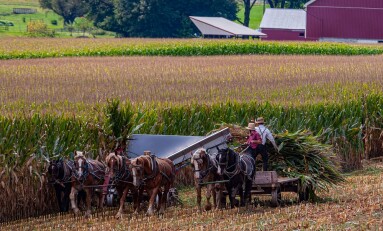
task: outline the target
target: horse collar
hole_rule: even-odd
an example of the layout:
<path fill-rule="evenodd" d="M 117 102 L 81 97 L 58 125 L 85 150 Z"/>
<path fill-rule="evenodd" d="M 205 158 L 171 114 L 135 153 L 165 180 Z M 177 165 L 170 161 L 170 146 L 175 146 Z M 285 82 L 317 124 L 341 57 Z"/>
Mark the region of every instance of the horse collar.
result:
<path fill-rule="evenodd" d="M 119 168 L 118 174 L 116 176 L 116 180 L 118 181 L 122 181 L 124 179 L 129 177 L 130 173 L 131 172 L 127 171 L 126 163 L 125 161 L 125 157 L 122 156 L 122 165 L 120 170 Z M 126 174 L 127 172 L 127 176 Z"/>
<path fill-rule="evenodd" d="M 213 166 L 212 167 L 210 157 L 207 153 L 206 155 L 207 161 L 207 166 L 206 170 L 200 170 L 201 172 L 201 180 L 205 178 L 209 173 Z"/>
<path fill-rule="evenodd" d="M 156 157 L 153 155 L 150 156 L 150 157 L 152 172 L 149 176 L 146 176 L 143 180 L 144 182 L 153 178 L 157 176 L 158 172 L 158 164 L 156 160 Z"/>

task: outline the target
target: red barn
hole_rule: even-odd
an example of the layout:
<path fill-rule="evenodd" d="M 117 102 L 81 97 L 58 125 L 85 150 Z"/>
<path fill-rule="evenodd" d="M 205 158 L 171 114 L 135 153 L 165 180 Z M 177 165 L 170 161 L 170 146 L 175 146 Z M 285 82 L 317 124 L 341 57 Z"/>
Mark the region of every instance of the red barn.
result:
<path fill-rule="evenodd" d="M 306 38 L 311 40 L 346 41 L 383 42 L 383 0 L 311 0 L 305 5 L 307 13 L 306 20 Z"/>

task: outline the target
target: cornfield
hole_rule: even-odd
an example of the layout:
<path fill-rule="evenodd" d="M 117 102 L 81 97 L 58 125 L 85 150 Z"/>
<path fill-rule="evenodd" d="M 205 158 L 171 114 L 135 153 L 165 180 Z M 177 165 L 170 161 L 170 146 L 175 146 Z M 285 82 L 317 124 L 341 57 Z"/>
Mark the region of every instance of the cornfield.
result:
<path fill-rule="evenodd" d="M 157 134 L 176 134 L 203 135 L 220 125 L 219 121 L 226 121 L 243 125 L 257 114 L 265 115 L 266 118 L 270 118 L 269 125 L 276 131 L 308 129 L 316 134 L 325 143 L 332 144 L 341 159 L 348 162 L 343 163 L 345 169 L 360 168 L 360 162 L 363 155 L 362 131 L 361 126 L 363 115 L 361 111 L 362 103 L 357 101 L 349 104 L 315 105 L 302 106 L 298 108 L 289 108 L 267 104 L 245 103 L 229 103 L 206 106 L 176 106 L 169 108 L 135 108 L 129 104 L 121 105 L 123 113 L 130 115 L 131 128 L 140 128 L 135 132 Z M 3 218 L 13 217 L 16 212 L 27 211 L 31 208 L 29 203 L 18 204 L 20 193 L 27 188 L 26 197 L 38 204 L 33 211 L 43 211 L 45 207 L 50 207 L 42 203 L 38 203 L 35 192 L 41 181 L 41 173 L 45 168 L 46 158 L 60 155 L 69 157 L 74 150 L 84 150 L 93 158 L 103 153 L 99 150 L 112 149 L 116 138 L 110 130 L 112 123 L 107 119 L 109 114 L 95 114 L 93 121 L 89 118 L 74 117 L 70 118 L 49 115 L 11 118 L 0 117 L 0 134 L 2 138 L 0 142 L 1 164 L 1 183 L 0 192 L 9 199 L 0 202 L 4 209 L 0 211 Z M 378 115 L 382 109 L 383 98 L 370 96 L 366 101 L 369 106 L 368 118 L 377 123 L 382 124 Z M 190 172 L 185 172 L 177 182 L 191 182 Z M 19 179 L 24 179 L 29 182 L 19 182 Z M 351 149 L 355 152 L 347 152 Z"/>
<path fill-rule="evenodd" d="M 39 215 L 57 211 L 51 187 L 41 187 L 48 158 L 69 157 L 74 150 L 83 150 L 92 158 L 103 155 L 115 147 L 118 140 L 133 132 L 154 134 L 203 135 L 226 124 L 247 125 L 248 121 L 258 116 L 266 117 L 268 125 L 274 133 L 293 134 L 297 131 L 308 131 L 326 145 L 332 145 L 344 170 L 361 169 L 361 158 L 378 156 L 382 149 L 383 102 L 382 85 L 383 62 L 382 47 L 323 43 L 275 43 L 231 40 L 221 41 L 197 40 L 152 40 L 130 39 L 101 40 L 21 39 L 5 39 L 0 41 L 0 59 L 12 59 L 0 61 L 0 195 L 8 199 L 0 201 L 0 221 Z M 230 210 L 199 215 L 192 209 L 185 210 L 171 209 L 163 221 L 156 218 L 149 223 L 146 217 L 132 217 L 119 223 L 108 222 L 115 211 L 106 211 L 84 225 L 89 229 L 123 229 L 129 226 L 146 229 L 160 228 L 169 229 L 209 228 L 216 219 L 227 219 L 229 223 L 222 223 L 220 229 L 246 228 L 269 229 L 276 227 L 283 229 L 314 227 L 319 229 L 347 227 L 348 212 L 341 212 L 335 223 L 342 226 L 334 226 L 309 211 L 321 211 L 330 207 L 329 202 L 318 206 L 310 204 L 288 208 L 273 210 L 255 208 L 252 212 Z M 49 226 L 57 228 L 62 227 L 62 223 L 72 222 L 77 230 L 81 228 L 83 220 L 63 213 Z M 48 229 L 40 222 L 56 219 L 56 214 L 25 222 L 25 227 L 32 225 L 40 229 Z M 191 185 L 191 170 L 185 169 L 177 177 L 178 184 Z M 345 209 L 350 194 L 337 192 L 338 209 Z M 378 209 L 367 210 L 360 202 L 352 201 L 357 208 L 367 213 L 376 214 Z M 233 54 L 289 54 L 289 56 L 233 56 Z M 123 56 L 141 55 L 166 57 L 92 57 L 72 58 L 76 56 Z M 377 223 L 372 221 L 372 225 L 352 224 L 358 228 L 375 228 Z M 8 223 L 0 228 L 19 229 L 18 224 Z M 377 56 L 310 56 L 314 55 L 357 55 L 368 54 Z M 300 221 L 301 217 L 312 217 L 314 223 Z M 375 182 L 378 178 L 355 178 L 364 182 L 368 180 Z M 173 217 L 181 217 L 176 225 Z M 27 58 L 46 58 L 40 59 L 15 60 Z M 308 56 L 294 56 L 290 54 L 303 54 Z M 72 57 L 56 59 L 48 57 Z M 372 201 L 366 201 L 365 205 L 371 205 Z M 208 55 L 231 55 L 206 57 Z M 367 190 L 359 189 L 362 195 Z M 195 57 L 172 57 L 171 56 L 191 56 Z"/>
<path fill-rule="evenodd" d="M 284 55 L 374 55 L 383 54 L 383 50 L 380 46 L 351 45 L 335 43 L 291 42 L 290 43 L 250 41 L 230 40 L 182 39 L 177 40 L 159 39 L 58 39 L 2 39 L 0 42 L 0 59 L 20 59 L 37 58 L 60 57 L 93 56 L 195 56 L 218 55 L 238 55 L 261 54 Z"/>

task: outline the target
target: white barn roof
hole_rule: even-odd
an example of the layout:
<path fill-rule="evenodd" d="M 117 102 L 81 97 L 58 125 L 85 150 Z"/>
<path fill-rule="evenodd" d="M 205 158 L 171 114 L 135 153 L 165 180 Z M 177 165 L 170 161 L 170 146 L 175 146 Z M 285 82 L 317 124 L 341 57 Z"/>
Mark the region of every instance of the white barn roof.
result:
<path fill-rule="evenodd" d="M 267 36 L 260 32 L 244 26 L 238 24 L 222 17 L 204 17 L 188 16 L 192 21 L 201 32 L 204 35 L 212 35 L 235 36 L 255 36 L 253 37 Z"/>
<path fill-rule="evenodd" d="M 268 8 L 270 9 L 266 9 L 265 13 L 262 19 L 260 26 L 261 29 L 282 29 L 301 30 L 305 30 L 306 28 L 306 13 L 304 10 L 288 9 L 272 9 Z"/>

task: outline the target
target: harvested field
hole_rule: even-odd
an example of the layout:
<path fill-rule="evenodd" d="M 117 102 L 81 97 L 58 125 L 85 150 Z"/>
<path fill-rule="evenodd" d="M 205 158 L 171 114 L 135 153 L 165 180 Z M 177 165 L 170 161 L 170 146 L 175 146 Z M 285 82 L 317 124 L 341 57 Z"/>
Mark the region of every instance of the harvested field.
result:
<path fill-rule="evenodd" d="M 383 208 L 382 204 L 383 198 L 383 189 L 382 185 L 383 175 L 380 166 L 370 166 L 365 170 L 348 177 L 345 184 L 320 195 L 322 199 L 316 203 L 296 204 L 292 202 L 293 194 L 283 194 L 285 204 L 279 208 L 270 208 L 267 203 L 262 203 L 269 198 L 260 198 L 260 204 L 248 210 L 242 208 L 229 210 L 206 212 L 202 214 L 197 213 L 195 205 L 195 195 L 193 189 L 182 190 L 180 195 L 185 204 L 183 208 L 175 207 L 166 210 L 164 217 L 147 217 L 142 214 L 136 216 L 130 215 L 132 208 L 128 208 L 122 220 L 116 220 L 113 216 L 117 211 L 109 210 L 102 213 L 97 213 L 92 219 L 74 218 L 72 214 L 54 215 L 0 224 L 0 229 L 5 230 L 122 230 L 241 230 L 380 230 L 383 226 Z"/>
<path fill-rule="evenodd" d="M 365 93 L 380 93 L 383 85 L 383 81 L 381 77 L 383 73 L 383 56 L 344 57 L 328 56 L 216 56 L 212 57 L 126 57 L 92 58 L 70 58 L 0 61 L 0 80 L 1 84 L 0 99 L 1 105 L 5 111 L 12 113 L 12 105 L 21 105 L 25 107 L 30 104 L 40 105 L 46 103 L 58 110 L 68 110 L 76 104 L 77 110 L 86 110 L 99 103 L 103 104 L 108 98 L 117 98 L 135 103 L 178 104 L 188 104 L 193 103 L 208 104 L 232 101 L 242 102 L 254 100 L 295 106 L 317 103 L 338 103 L 358 99 Z"/>

